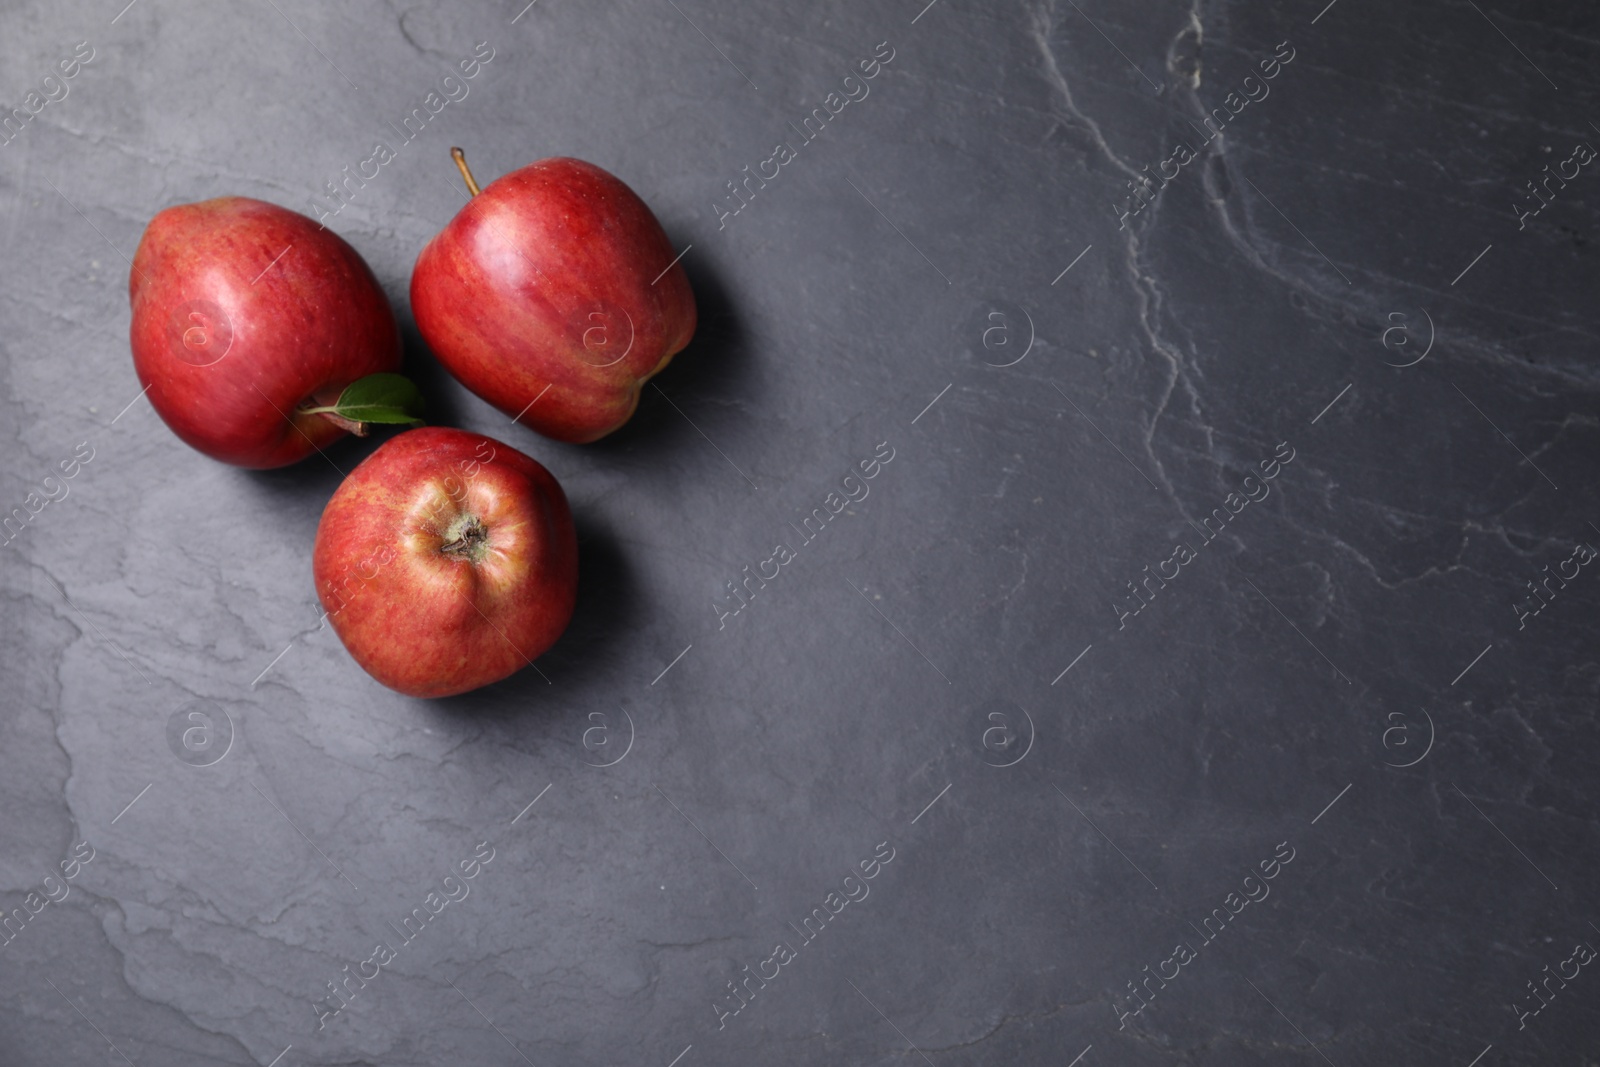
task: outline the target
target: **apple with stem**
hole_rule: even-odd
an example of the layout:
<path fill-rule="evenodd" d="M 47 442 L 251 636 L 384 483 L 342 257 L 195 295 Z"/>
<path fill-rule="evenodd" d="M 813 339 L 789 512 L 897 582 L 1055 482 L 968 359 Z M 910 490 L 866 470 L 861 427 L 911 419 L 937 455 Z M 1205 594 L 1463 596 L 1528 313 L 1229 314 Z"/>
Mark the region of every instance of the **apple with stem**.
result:
<path fill-rule="evenodd" d="M 172 207 L 158 213 L 147 227 L 133 259 L 129 290 L 132 309 L 131 344 L 136 373 L 157 413 L 183 441 L 214 459 L 249 468 L 274 468 L 295 462 L 350 432 L 365 434 L 371 422 L 417 423 L 421 400 L 414 386 L 396 373 L 403 349 L 391 307 L 368 266 L 350 245 L 306 216 L 249 197 L 226 197 Z"/>
<path fill-rule="evenodd" d="M 687 277 L 663 229 L 646 204 L 619 179 L 594 164 L 570 158 L 545 159 L 515 170 L 480 190 L 459 147 L 451 151 L 471 195 L 466 205 L 419 254 L 409 289 L 418 330 L 447 369 L 469 389 L 516 420 L 551 438 L 585 444 L 613 432 L 632 416 L 645 383 L 689 343 L 696 325 L 696 307 Z"/>
<path fill-rule="evenodd" d="M 356 662 L 383 685 L 413 697 L 441 697 L 465 692 L 500 680 L 529 664 L 558 640 L 575 607 L 578 570 L 576 536 L 567 500 L 558 482 L 540 463 L 499 441 L 459 429 L 430 427 L 407 431 L 388 440 L 352 471 L 327 504 L 317 530 L 312 563 L 318 594 L 332 627 Z"/>

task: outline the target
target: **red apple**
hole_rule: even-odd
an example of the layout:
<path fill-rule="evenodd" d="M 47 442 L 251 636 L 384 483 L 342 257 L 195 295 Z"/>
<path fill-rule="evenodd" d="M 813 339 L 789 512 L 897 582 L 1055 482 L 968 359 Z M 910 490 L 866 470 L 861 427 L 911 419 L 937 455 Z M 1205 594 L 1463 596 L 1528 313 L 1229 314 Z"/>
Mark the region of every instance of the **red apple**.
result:
<path fill-rule="evenodd" d="M 456 429 L 432 427 L 408 431 L 388 440 L 352 471 L 327 504 L 317 532 L 312 565 L 319 596 L 336 633 L 357 662 L 384 686 L 415 697 L 439 697 L 462 693 L 505 678 L 547 651 L 565 629 L 574 610 L 578 572 L 576 535 L 566 498 L 557 480 L 537 461 L 489 437 Z"/>
<path fill-rule="evenodd" d="M 621 427 L 635 411 L 643 385 L 688 344 L 696 326 L 696 309 L 689 283 L 664 231 L 646 204 L 621 180 L 593 164 L 570 158 L 546 159 L 521 168 L 479 190 L 458 149 L 452 149 L 473 198 L 419 254 L 409 289 L 417 328 L 447 369 L 469 389 L 521 423 L 547 436 L 574 443 L 589 443 Z"/>
<path fill-rule="evenodd" d="M 172 207 L 157 214 L 146 229 L 134 258 L 130 281 L 132 351 L 136 372 L 158 414 L 183 441 L 213 458 L 244 467 L 269 468 L 294 463 L 361 425 L 332 409 L 347 386 L 369 374 L 396 370 L 401 360 L 401 342 L 391 307 L 368 266 L 348 243 L 303 215 L 255 199 L 228 197 Z"/>

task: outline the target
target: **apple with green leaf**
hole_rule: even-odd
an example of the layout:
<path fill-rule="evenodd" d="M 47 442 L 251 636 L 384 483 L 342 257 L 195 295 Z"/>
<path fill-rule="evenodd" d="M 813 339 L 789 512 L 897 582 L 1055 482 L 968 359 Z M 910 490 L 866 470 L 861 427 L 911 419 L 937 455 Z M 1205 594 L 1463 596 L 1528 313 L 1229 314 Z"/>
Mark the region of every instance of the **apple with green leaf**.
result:
<path fill-rule="evenodd" d="M 183 441 L 214 459 L 249 468 L 273 468 L 296 462 L 348 433 L 365 434 L 370 423 L 420 423 L 421 397 L 414 385 L 396 373 L 402 357 L 401 340 L 390 305 L 367 264 L 345 241 L 305 216 L 256 199 L 229 197 L 171 207 L 157 214 L 146 229 L 134 257 L 130 276 L 131 344 L 136 373 L 157 413 Z"/>
<path fill-rule="evenodd" d="M 621 427 L 636 410 L 643 385 L 688 344 L 696 327 L 696 305 L 686 275 L 662 227 L 647 205 L 622 181 L 594 164 L 568 158 L 549 158 L 515 170 L 480 190 L 459 148 L 451 150 L 472 197 L 419 255 L 409 290 L 418 330 L 447 369 L 469 389 L 519 422 L 547 436 L 572 443 L 589 443 Z"/>
<path fill-rule="evenodd" d="M 352 471 L 329 501 L 318 525 L 312 567 L 319 597 L 336 634 L 359 665 L 384 686 L 415 697 L 444 697 L 496 682 L 529 665 L 555 642 L 569 623 L 576 600 L 579 550 L 567 499 L 556 479 L 540 463 L 499 441 L 459 429 L 431 427 L 407 431 L 388 440 Z"/>

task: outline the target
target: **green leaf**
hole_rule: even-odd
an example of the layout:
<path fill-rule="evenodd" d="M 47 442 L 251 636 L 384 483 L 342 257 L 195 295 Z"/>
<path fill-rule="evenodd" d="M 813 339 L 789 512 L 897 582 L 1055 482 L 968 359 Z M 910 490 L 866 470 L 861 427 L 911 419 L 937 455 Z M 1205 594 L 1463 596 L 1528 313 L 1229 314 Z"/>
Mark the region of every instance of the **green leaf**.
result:
<path fill-rule="evenodd" d="M 414 383 L 402 375 L 384 372 L 363 377 L 345 388 L 331 410 L 336 414 L 353 422 L 421 425 L 424 404 L 421 392 Z"/>

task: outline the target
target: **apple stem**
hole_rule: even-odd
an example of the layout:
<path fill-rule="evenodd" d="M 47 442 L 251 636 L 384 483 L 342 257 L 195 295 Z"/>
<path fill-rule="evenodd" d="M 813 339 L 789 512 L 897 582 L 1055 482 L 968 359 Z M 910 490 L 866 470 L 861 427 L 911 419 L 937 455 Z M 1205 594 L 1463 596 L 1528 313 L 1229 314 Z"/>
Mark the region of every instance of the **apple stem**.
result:
<path fill-rule="evenodd" d="M 462 149 L 458 147 L 452 147 L 450 151 L 453 159 L 464 180 L 464 181 L 472 196 L 476 196 L 482 191 L 469 168 Z"/>
<path fill-rule="evenodd" d="M 345 431 L 364 438 L 374 423 L 420 425 L 423 407 L 421 393 L 411 381 L 394 372 L 378 372 L 360 378 L 341 389 L 336 400 L 331 403 L 319 403 L 317 394 L 309 397 L 295 409 L 296 415 L 319 416 Z M 324 399 L 330 390 L 323 390 L 322 395 Z"/>
<path fill-rule="evenodd" d="M 366 437 L 369 432 L 369 424 L 364 422 L 350 419 L 330 409 L 324 410 L 309 410 L 301 412 L 307 414 L 315 414 L 329 421 L 357 437 Z"/>

